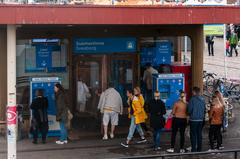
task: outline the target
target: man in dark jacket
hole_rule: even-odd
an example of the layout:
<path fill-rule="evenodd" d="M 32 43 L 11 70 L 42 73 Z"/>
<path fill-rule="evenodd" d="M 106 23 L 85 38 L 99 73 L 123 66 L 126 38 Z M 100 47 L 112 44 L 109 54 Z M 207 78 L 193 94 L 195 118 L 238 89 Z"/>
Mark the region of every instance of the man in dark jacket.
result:
<path fill-rule="evenodd" d="M 214 56 L 214 39 L 213 41 L 214 37 L 212 36 L 206 36 L 206 43 L 208 44 L 208 48 L 209 56 L 212 56 L 210 55 Z"/>
<path fill-rule="evenodd" d="M 32 125 L 33 141 L 34 144 L 37 144 L 38 134 L 40 130 L 42 138 L 42 143 L 46 144 L 46 138 L 48 131 L 48 115 L 47 111 L 48 107 L 48 100 L 45 96 L 44 98 L 43 90 L 39 89 L 36 93 L 36 97 L 35 100 L 34 98 L 30 107 L 31 108 L 33 113 L 32 120 Z"/>
<path fill-rule="evenodd" d="M 188 106 L 188 113 L 190 117 L 190 137 L 192 148 L 192 152 L 200 152 L 202 149 L 202 133 L 203 123 L 205 119 L 205 102 L 203 98 L 203 97 L 200 96 L 200 88 L 196 87 L 194 87 L 193 90 L 193 96 L 190 100 Z"/>
<path fill-rule="evenodd" d="M 160 135 L 161 131 L 165 124 L 165 120 L 163 116 L 165 113 L 166 115 L 166 110 L 164 102 L 161 100 L 160 99 L 160 94 L 157 90 L 154 94 L 154 99 L 150 100 L 149 104 L 148 102 L 148 107 L 150 115 L 150 124 L 151 126 L 154 130 L 153 140 L 154 142 L 154 150 L 160 150 Z"/>

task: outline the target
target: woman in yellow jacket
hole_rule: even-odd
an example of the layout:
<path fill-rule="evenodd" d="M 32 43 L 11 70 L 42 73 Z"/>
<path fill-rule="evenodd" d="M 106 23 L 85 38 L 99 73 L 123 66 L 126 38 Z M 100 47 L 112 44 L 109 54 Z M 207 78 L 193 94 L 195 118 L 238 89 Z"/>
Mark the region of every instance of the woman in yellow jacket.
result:
<path fill-rule="evenodd" d="M 134 90 L 134 94 L 137 98 L 138 97 L 139 100 L 143 110 L 144 112 L 144 116 L 146 120 L 148 117 L 147 114 L 145 110 L 145 106 L 144 108 L 145 104 L 145 101 L 143 95 L 142 96 L 140 87 L 135 87 Z M 142 123 L 141 122 L 141 126 L 145 131 L 146 132 L 148 133 L 146 134 L 151 134 L 151 131 L 150 133 L 149 129 L 146 124 L 146 121 Z"/>
<path fill-rule="evenodd" d="M 140 124 L 144 122 L 145 122 L 146 117 L 145 114 L 146 114 L 144 110 L 138 97 L 134 96 L 133 92 L 132 90 L 128 90 L 127 93 L 128 98 L 129 112 L 129 117 L 131 118 L 131 122 L 127 139 L 125 143 L 121 143 L 121 145 L 127 148 L 129 147 L 129 144 L 133 137 L 136 128 L 141 138 L 141 140 L 136 143 L 143 143 L 147 141 L 144 136 L 144 133 L 142 129 Z"/>

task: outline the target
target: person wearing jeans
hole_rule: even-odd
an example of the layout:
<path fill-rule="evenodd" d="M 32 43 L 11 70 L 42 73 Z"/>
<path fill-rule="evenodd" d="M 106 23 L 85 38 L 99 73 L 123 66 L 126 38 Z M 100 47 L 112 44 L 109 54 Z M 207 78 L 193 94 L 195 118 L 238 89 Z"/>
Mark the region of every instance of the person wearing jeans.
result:
<path fill-rule="evenodd" d="M 160 144 L 160 137 L 162 129 L 163 128 L 165 124 L 165 120 L 163 116 L 164 115 L 166 114 L 166 110 L 164 102 L 161 100 L 160 99 L 160 94 L 157 90 L 154 94 L 154 99 L 151 100 L 147 105 L 148 105 L 148 109 L 150 114 L 150 124 L 153 129 L 154 129 L 153 136 L 153 140 L 154 144 L 153 147 L 155 151 L 159 150 L 161 149 Z"/>
<path fill-rule="evenodd" d="M 66 125 L 65 127 L 66 123 L 64 121 L 60 121 L 60 141 L 67 141 L 68 134 L 67 132 Z"/>
<path fill-rule="evenodd" d="M 56 108 L 57 112 L 56 115 L 56 119 L 60 124 L 60 140 L 56 141 L 56 144 L 67 144 L 68 142 L 67 137 L 68 137 L 66 125 L 68 120 L 68 109 L 66 103 L 67 103 L 65 98 L 64 89 L 61 84 L 57 83 L 54 88 L 56 101 Z"/>
<path fill-rule="evenodd" d="M 134 96 L 132 89 L 127 91 L 128 100 L 129 110 L 128 108 L 129 114 L 129 118 L 131 119 L 131 123 L 129 129 L 129 131 L 127 139 L 125 143 L 121 143 L 122 146 L 128 148 L 129 146 L 129 144 L 133 137 L 135 130 L 137 129 L 138 132 L 141 137 L 141 140 L 136 143 L 143 143 L 147 141 L 144 136 L 144 133 L 142 129 L 140 124 L 144 122 L 145 122 L 146 116 L 146 114 L 144 110 L 138 97 Z"/>
<path fill-rule="evenodd" d="M 129 133 L 127 139 L 128 140 L 130 141 L 133 137 L 135 131 L 136 129 L 141 137 L 142 138 L 144 138 L 144 133 L 140 124 L 135 124 L 135 117 L 133 116 L 131 116 L 131 122 L 129 130 Z"/>
<path fill-rule="evenodd" d="M 203 97 L 201 96 L 200 95 L 200 88 L 194 86 L 192 94 L 194 94 L 193 95 L 188 104 L 187 110 L 190 117 L 189 116 L 190 124 L 190 137 L 192 149 L 190 150 L 193 152 L 200 152 L 202 149 L 202 131 L 203 125 L 205 118 L 205 102 Z"/>
<path fill-rule="evenodd" d="M 185 94 L 186 93 L 182 92 L 180 94 L 180 99 L 176 102 L 175 103 L 173 107 L 172 114 L 173 115 L 172 126 L 171 144 L 171 148 L 166 150 L 168 151 L 166 152 L 173 153 L 174 151 L 176 136 L 179 129 L 180 132 L 180 153 L 184 153 L 185 152 L 184 148 L 185 136 L 185 131 L 187 124 L 187 107 Z"/>
<path fill-rule="evenodd" d="M 192 147 L 191 151 L 194 152 L 201 152 L 202 150 L 202 133 L 203 121 L 190 121 L 190 138 Z"/>

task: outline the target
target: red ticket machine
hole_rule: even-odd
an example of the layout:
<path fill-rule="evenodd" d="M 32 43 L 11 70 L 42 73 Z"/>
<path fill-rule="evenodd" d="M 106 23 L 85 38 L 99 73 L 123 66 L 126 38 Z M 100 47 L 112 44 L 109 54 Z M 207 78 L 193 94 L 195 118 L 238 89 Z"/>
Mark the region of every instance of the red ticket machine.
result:
<path fill-rule="evenodd" d="M 184 74 L 185 78 L 185 88 L 184 90 L 186 94 L 186 98 L 188 102 L 191 95 L 191 78 L 192 80 L 191 66 L 190 64 L 176 63 L 175 63 L 171 65 L 172 73 L 180 73 Z"/>

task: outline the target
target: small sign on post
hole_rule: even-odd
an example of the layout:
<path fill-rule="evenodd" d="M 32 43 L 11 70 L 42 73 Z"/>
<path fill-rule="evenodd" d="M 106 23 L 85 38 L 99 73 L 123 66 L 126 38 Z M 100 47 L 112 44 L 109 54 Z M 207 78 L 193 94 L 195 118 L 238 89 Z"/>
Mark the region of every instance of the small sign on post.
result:
<path fill-rule="evenodd" d="M 7 132 L 8 148 L 8 159 L 16 159 L 16 137 L 17 139 L 16 130 L 17 118 L 17 114 L 16 110 L 17 110 L 16 106 L 8 106 L 7 109 Z"/>

